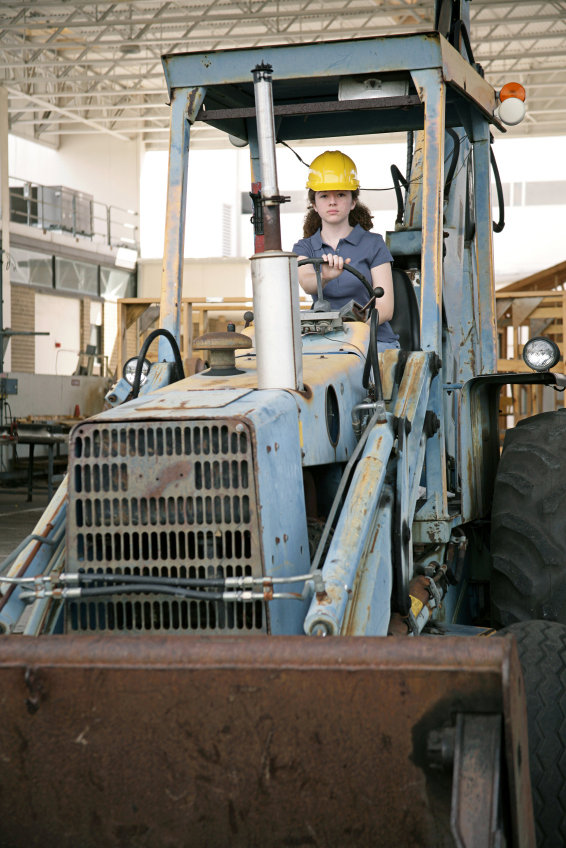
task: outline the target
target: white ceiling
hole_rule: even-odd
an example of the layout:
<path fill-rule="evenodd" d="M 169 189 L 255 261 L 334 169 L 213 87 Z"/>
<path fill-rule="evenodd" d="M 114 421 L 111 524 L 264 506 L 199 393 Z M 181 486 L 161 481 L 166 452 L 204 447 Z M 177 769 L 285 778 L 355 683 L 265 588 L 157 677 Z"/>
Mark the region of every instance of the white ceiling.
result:
<path fill-rule="evenodd" d="M 165 53 L 322 40 L 427 30 L 433 28 L 433 0 L 216 0 L 201 2 L 197 0 L 136 0 L 132 2 L 101 0 L 0 0 L 0 82 L 9 89 L 11 131 L 54 144 L 70 134 L 108 133 L 123 139 L 141 138 L 149 149 L 166 147 L 169 112 L 160 56 Z M 497 88 L 509 80 L 521 81 L 527 90 L 527 117 L 512 135 L 545 135 L 566 134 L 566 0 L 539 3 L 534 0 L 473 0 L 471 7 L 471 39 L 476 61 L 484 66 L 486 78 Z M 192 140 L 197 147 L 222 146 L 222 133 L 197 123 Z"/>

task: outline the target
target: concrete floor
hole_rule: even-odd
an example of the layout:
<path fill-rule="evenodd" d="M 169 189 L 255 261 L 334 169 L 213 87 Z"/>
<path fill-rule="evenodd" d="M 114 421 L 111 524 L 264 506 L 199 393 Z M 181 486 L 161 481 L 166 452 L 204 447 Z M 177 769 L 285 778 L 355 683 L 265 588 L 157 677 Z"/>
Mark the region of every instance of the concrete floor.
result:
<path fill-rule="evenodd" d="M 37 484 L 39 488 L 34 490 L 32 503 L 27 503 L 27 491 L 24 487 L 12 488 L 0 487 L 0 566 L 5 559 L 26 535 L 32 533 L 43 511 L 48 504 L 47 491 L 42 491 L 46 483 L 42 481 Z"/>

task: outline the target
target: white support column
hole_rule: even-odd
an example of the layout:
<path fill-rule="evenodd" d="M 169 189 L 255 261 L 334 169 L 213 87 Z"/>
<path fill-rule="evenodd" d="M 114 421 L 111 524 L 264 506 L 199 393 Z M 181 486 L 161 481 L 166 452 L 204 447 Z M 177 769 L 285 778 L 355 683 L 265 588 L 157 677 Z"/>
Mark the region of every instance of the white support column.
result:
<path fill-rule="evenodd" d="M 2 234 L 2 246 L 1 291 L 2 303 L 0 328 L 11 328 L 11 298 L 10 275 L 10 263 L 5 255 L 10 253 L 10 209 L 9 186 L 8 139 L 8 92 L 0 85 L 0 195 Z M 11 370 L 11 344 L 8 345 L 4 359 L 3 369 L 6 373 Z"/>

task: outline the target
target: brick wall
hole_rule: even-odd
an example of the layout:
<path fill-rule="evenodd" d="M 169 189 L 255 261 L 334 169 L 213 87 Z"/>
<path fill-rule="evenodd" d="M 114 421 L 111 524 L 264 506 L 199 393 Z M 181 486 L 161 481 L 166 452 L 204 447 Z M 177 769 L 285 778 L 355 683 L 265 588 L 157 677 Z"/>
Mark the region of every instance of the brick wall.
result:
<path fill-rule="evenodd" d="M 35 332 L 35 291 L 14 284 L 11 288 L 11 330 Z M 11 371 L 18 372 L 35 373 L 35 336 L 28 337 L 13 337 L 11 342 L 12 350 Z"/>

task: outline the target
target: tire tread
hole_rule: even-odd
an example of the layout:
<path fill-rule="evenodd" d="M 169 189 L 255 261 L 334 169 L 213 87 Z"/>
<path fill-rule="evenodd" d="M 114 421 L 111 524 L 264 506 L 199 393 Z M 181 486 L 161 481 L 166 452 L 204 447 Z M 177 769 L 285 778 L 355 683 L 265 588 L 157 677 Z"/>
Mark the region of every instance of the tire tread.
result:
<path fill-rule="evenodd" d="M 498 635 L 510 633 L 515 636 L 524 677 L 528 720 L 530 770 L 538 848 L 566 848 L 566 626 L 556 622 L 540 621 L 518 622 L 500 631 Z"/>
<path fill-rule="evenodd" d="M 494 623 L 505 626 L 513 622 L 537 619 L 566 620 L 566 409 L 525 418 L 514 428 L 507 431 L 495 485 L 492 509 L 491 540 L 492 567 L 491 584 L 492 616 Z"/>

